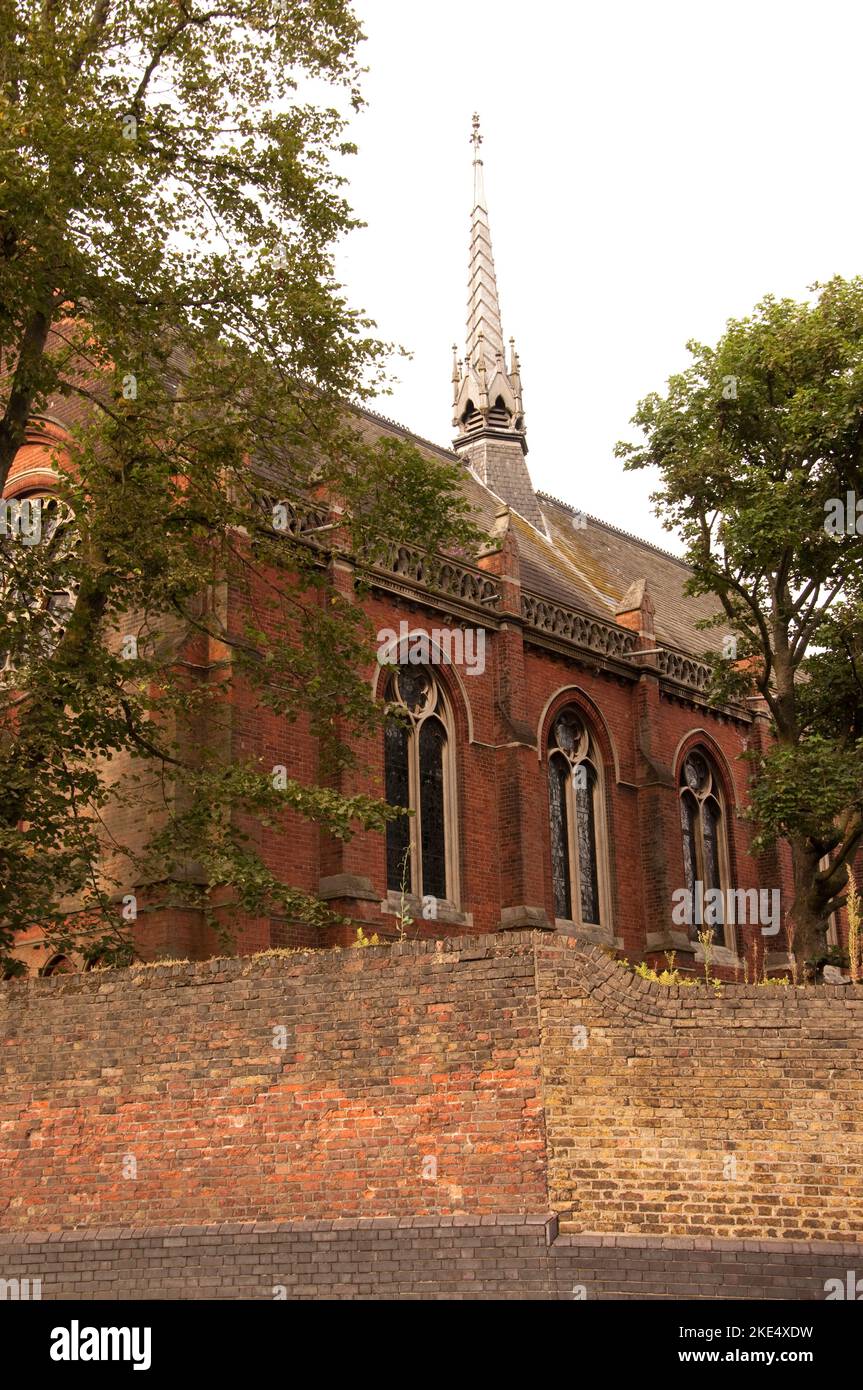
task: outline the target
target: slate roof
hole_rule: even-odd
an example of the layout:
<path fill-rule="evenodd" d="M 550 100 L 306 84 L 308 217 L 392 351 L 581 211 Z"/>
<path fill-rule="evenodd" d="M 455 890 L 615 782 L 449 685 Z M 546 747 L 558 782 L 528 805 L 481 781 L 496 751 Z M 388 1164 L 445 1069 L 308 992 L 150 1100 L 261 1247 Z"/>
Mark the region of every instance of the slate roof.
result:
<path fill-rule="evenodd" d="M 574 526 L 578 509 L 539 491 L 536 495 L 548 528 L 547 537 L 512 510 L 511 521 L 519 547 L 522 587 L 541 597 L 614 623 L 616 608 L 634 580 L 645 578 L 654 606 L 657 642 L 695 657 L 721 648 L 722 629 L 700 630 L 695 624 L 716 612 L 716 603 L 709 595 L 694 597 L 683 594 L 690 570 L 683 560 L 598 518 L 585 514 L 585 526 Z M 490 530 L 501 501 L 464 466 L 464 460 L 455 452 L 421 438 L 395 422 L 365 409 L 361 414 L 376 427 L 412 440 L 422 451 L 462 465 L 464 494 L 476 511 L 477 525 Z"/>

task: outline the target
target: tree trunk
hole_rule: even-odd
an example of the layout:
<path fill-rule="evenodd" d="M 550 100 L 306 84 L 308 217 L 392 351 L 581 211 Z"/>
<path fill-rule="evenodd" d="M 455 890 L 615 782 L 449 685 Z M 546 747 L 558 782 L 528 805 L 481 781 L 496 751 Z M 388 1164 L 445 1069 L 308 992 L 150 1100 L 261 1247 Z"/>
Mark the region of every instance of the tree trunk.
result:
<path fill-rule="evenodd" d="M 17 453 L 24 443 L 33 402 L 42 384 L 44 354 L 53 315 L 53 300 L 45 306 L 34 310 L 29 321 L 24 328 L 19 346 L 11 388 L 5 411 L 0 421 L 0 493 L 5 488 L 11 468 Z"/>
<path fill-rule="evenodd" d="M 795 898 L 791 909 L 789 931 L 793 933 L 793 951 L 803 974 L 805 961 L 820 958 L 826 950 L 827 921 L 816 879 L 819 866 L 819 853 L 804 836 L 791 836 L 790 840 Z"/>

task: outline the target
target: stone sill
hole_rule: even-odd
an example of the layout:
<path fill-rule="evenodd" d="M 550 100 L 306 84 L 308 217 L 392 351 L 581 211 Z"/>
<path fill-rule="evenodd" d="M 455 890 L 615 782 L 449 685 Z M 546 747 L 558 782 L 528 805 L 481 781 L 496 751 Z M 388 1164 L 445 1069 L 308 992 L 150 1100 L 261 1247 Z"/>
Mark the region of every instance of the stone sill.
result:
<path fill-rule="evenodd" d="M 768 970 L 791 970 L 793 962 L 790 953 L 776 952 L 767 954 L 765 963 Z"/>
<path fill-rule="evenodd" d="M 686 932 L 670 930 L 657 933 L 647 933 L 645 949 L 650 952 L 674 951 L 694 954 L 697 943 L 690 938 Z"/>
<path fill-rule="evenodd" d="M 568 919 L 555 918 L 554 926 L 557 933 L 582 941 L 619 950 L 623 949 L 623 937 L 615 936 L 611 931 L 595 926 L 586 926 Z"/>
<path fill-rule="evenodd" d="M 646 952 L 662 952 L 667 951 L 692 956 L 692 965 L 704 965 L 703 949 L 700 943 L 692 940 L 684 932 L 674 931 L 661 933 L 647 933 Z M 711 963 L 742 972 L 745 965 L 744 958 L 730 948 L 717 946 L 712 949 Z M 792 971 L 792 957 L 788 954 L 783 952 L 767 953 L 765 964 L 767 973 Z M 558 928 L 567 926 L 567 923 L 558 922 Z"/>
<path fill-rule="evenodd" d="M 437 900 L 435 917 L 424 917 L 421 898 L 406 893 L 403 900 L 401 893 L 389 889 L 386 899 L 380 902 L 380 912 L 385 915 L 400 916 L 402 909 L 402 903 L 416 924 L 423 922 L 441 922 L 446 924 L 469 927 L 473 926 L 473 913 L 464 913 L 454 904 L 445 900 Z"/>
<path fill-rule="evenodd" d="M 727 947 L 713 946 L 710 950 L 710 965 L 719 965 L 736 969 L 742 968 L 743 963 L 741 958 L 737 955 L 736 951 Z M 704 952 L 700 943 L 694 943 L 696 948 L 694 952 L 694 963 L 699 964 L 705 964 L 705 958 Z"/>
<path fill-rule="evenodd" d="M 691 938 L 683 931 L 670 930 L 660 933 L 647 933 L 645 948 L 647 952 L 672 952 L 692 955 L 694 964 L 704 964 L 705 957 L 701 943 Z M 742 968 L 742 958 L 730 947 L 714 945 L 711 950 L 711 962 L 725 967 Z"/>

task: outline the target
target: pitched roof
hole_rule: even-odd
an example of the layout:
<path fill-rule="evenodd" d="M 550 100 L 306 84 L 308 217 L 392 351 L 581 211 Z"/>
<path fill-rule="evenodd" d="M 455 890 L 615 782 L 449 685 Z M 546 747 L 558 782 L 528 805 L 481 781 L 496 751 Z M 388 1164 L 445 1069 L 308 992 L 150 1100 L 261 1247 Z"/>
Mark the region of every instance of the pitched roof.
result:
<path fill-rule="evenodd" d="M 644 579 L 654 605 L 657 641 L 696 656 L 721 647 L 721 630 L 701 631 L 696 625 L 698 621 L 712 616 L 717 610 L 716 600 L 710 595 L 688 596 L 683 591 L 691 572 L 688 564 L 674 555 L 592 516 L 581 514 L 558 500 L 540 492 L 538 498 L 550 532 L 549 542 L 535 532 L 523 550 L 522 577 L 523 586 L 575 607 L 585 607 L 593 614 L 614 622 L 614 611 L 634 581 Z M 517 517 L 520 545 L 522 534 L 531 529 Z"/>
<path fill-rule="evenodd" d="M 614 623 L 616 608 L 634 581 L 644 578 L 655 607 L 656 641 L 695 657 L 721 648 L 721 630 L 701 631 L 695 624 L 717 612 L 717 605 L 710 595 L 691 597 L 683 592 L 691 571 L 683 559 L 544 493 L 536 494 L 550 534 L 545 536 L 513 510 L 510 519 L 518 540 L 522 587 L 543 598 Z M 404 426 L 365 409 L 361 413 L 378 428 L 412 440 L 422 452 L 463 465 L 463 493 L 475 509 L 477 525 L 490 530 L 501 500 L 469 471 L 458 454 L 415 435 Z"/>

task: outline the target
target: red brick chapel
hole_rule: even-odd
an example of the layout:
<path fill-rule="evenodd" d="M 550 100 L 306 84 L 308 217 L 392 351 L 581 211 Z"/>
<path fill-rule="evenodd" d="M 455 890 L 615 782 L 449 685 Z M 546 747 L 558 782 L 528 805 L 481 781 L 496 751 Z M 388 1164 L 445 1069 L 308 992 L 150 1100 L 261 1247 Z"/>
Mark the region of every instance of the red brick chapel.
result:
<path fill-rule="evenodd" d="M 381 833 L 361 833 L 342 845 L 297 817 L 284 834 L 260 834 L 259 851 L 283 879 L 329 902 L 351 925 L 324 930 L 273 918 L 234 921 L 235 949 L 244 953 L 279 946 L 322 946 L 353 941 L 359 923 L 367 934 L 447 937 L 530 927 L 577 936 L 658 965 L 673 951 L 678 969 L 704 971 L 697 926 L 673 920 L 674 894 L 685 888 L 780 889 L 783 919 L 792 900 L 789 865 L 783 852 L 755 858 L 746 819 L 748 765 L 740 755 L 768 738 L 768 719 L 761 700 L 714 709 L 705 696 L 709 672 L 698 656 L 723 636 L 697 629 L 711 602 L 684 596 L 688 567 L 673 555 L 533 488 L 527 464 L 527 433 L 518 356 L 503 334 L 476 126 L 466 351 L 453 363 L 453 449 L 444 449 L 377 415 L 361 413 L 367 430 L 411 439 L 424 453 L 461 461 L 464 491 L 493 542 L 471 565 L 395 544 L 369 574 L 368 610 L 376 631 L 427 657 L 389 670 L 370 648 L 368 673 L 377 697 L 405 705 L 411 718 L 364 746 L 348 791 L 382 794 L 416 812 Z M 300 726 L 285 728 L 238 690 L 232 727 L 237 758 L 264 758 L 303 778 L 314 777 L 316 746 Z M 216 952 L 214 941 L 194 912 L 162 909 L 155 899 L 135 924 L 136 944 L 143 957 L 205 957 Z M 787 960 L 784 932 L 728 922 L 716 929 L 712 972 L 730 976 L 783 967 Z M 61 402 L 34 421 L 9 483 L 10 496 L 49 490 L 55 477 L 50 460 L 65 432 Z M 311 533 L 327 521 L 319 503 L 291 513 L 293 534 Z M 353 588 L 352 559 L 336 551 L 327 558 L 333 585 Z M 37 933 L 19 948 L 32 969 L 71 968 L 76 960 L 48 962 L 33 952 Z M 128 885 L 146 901 L 143 885 Z"/>

